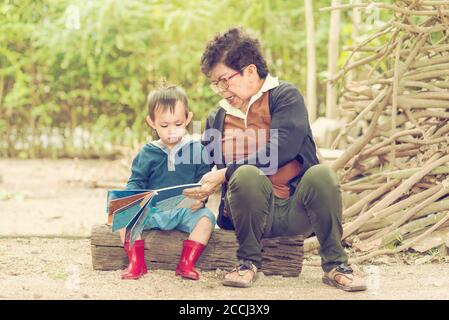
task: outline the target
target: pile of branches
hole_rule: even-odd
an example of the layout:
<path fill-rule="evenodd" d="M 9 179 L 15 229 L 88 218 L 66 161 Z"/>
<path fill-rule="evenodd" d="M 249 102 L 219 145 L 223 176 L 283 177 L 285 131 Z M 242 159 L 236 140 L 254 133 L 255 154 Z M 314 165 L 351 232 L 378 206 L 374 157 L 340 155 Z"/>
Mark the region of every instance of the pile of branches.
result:
<path fill-rule="evenodd" d="M 332 10 L 358 7 L 362 8 L 374 7 L 391 12 L 393 17 L 380 30 L 358 45 L 350 48 L 351 53 L 343 69 L 330 80 L 341 83 L 343 88 L 339 101 L 340 111 L 346 123 L 334 143 L 334 148 L 345 149 L 344 153 L 330 165 L 339 175 L 343 193 L 356 199 L 343 211 L 343 241 L 354 249 L 353 263 L 366 260 L 381 254 L 391 254 L 407 250 L 436 230 L 443 231 L 449 226 L 449 21 L 449 1 L 401 0 L 391 4 L 376 3 L 347 5 L 325 9 Z M 306 239 L 305 250 L 310 250 L 319 246 L 316 238 Z M 343 83 L 348 72 L 365 76 L 349 83 Z"/>

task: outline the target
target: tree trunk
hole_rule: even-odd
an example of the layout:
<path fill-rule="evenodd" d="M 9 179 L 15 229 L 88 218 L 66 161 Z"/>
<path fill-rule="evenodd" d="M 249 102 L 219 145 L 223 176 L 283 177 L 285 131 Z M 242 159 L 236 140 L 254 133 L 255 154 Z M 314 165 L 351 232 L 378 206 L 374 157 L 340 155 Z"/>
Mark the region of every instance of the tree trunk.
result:
<path fill-rule="evenodd" d="M 362 23 L 361 14 L 361 9 L 357 7 L 353 8 L 351 13 L 352 27 L 352 33 L 351 35 L 354 42 L 357 43 L 360 35 L 360 27 Z M 351 70 L 353 71 L 349 72 L 346 78 L 346 83 L 351 83 L 352 81 L 357 79 L 357 70 Z M 354 0 L 353 3 L 356 4 L 360 4 L 362 0 Z M 354 60 L 357 60 L 359 55 L 357 53 L 355 54 L 354 55 Z"/>
<path fill-rule="evenodd" d="M 318 113 L 317 107 L 316 86 L 316 64 L 315 41 L 314 24 L 313 9 L 312 0 L 304 0 L 307 36 L 307 87 L 306 85 L 307 95 L 306 100 L 309 116 L 310 122 L 312 123 L 316 120 Z"/>
<path fill-rule="evenodd" d="M 303 237 L 298 235 L 293 237 L 277 237 L 262 240 L 263 250 L 263 258 L 261 271 L 266 275 L 281 275 L 287 277 L 297 277 L 301 273 L 303 257 Z M 142 237 L 145 241 L 145 259 L 149 269 L 175 270 L 182 250 L 182 241 L 188 238 L 188 234 L 178 231 L 168 231 L 152 230 L 143 232 Z M 91 239 L 92 260 L 93 270 L 115 270 L 127 268 L 127 258 L 119 237 L 118 233 L 112 233 L 111 227 L 107 225 L 97 225 L 92 228 Z M 201 270 L 215 270 L 219 268 L 229 270 L 237 265 L 236 252 L 238 246 L 234 232 L 220 229 L 214 231 L 204 252 L 197 263 L 197 267 Z"/>
<path fill-rule="evenodd" d="M 328 77 L 332 78 L 336 75 L 337 71 L 337 67 L 339 52 L 340 21 L 340 10 L 335 10 L 331 12 L 330 21 L 329 37 L 328 48 Z M 326 117 L 332 119 L 336 119 L 338 115 L 336 106 L 337 102 L 337 90 L 336 83 L 327 82 L 326 107 Z M 340 0 L 332 0 L 332 6 L 336 6 L 340 5 Z"/>

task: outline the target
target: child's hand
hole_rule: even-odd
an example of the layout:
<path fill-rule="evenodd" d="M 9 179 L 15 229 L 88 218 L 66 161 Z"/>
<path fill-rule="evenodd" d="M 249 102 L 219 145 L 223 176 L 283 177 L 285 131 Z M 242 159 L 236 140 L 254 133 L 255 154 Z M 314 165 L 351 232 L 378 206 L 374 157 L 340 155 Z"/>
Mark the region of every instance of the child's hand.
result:
<path fill-rule="evenodd" d="M 201 200 L 196 200 L 195 203 L 189 208 L 193 211 L 192 212 L 198 211 L 197 210 L 205 207 L 205 203 L 204 201 L 208 198 L 205 198 Z"/>

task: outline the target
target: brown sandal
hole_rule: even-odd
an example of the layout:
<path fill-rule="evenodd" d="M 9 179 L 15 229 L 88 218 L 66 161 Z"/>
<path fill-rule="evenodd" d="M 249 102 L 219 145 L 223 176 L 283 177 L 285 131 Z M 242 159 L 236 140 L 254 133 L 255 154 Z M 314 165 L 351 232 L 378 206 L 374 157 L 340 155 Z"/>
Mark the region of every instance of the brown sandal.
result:
<path fill-rule="evenodd" d="M 224 282 L 223 280 L 223 285 L 226 286 L 245 288 L 251 287 L 254 282 L 257 278 L 257 268 L 254 264 L 250 263 L 248 264 L 241 264 L 235 268 L 230 271 L 225 277 Z M 239 276 L 238 280 L 230 279 L 226 279 L 226 277 L 230 275 L 237 273 Z M 245 275 L 249 272 L 253 273 L 252 277 L 249 279 L 245 278 Z"/>
<path fill-rule="evenodd" d="M 352 269 L 348 266 L 344 265 L 340 265 L 333 269 L 329 273 L 325 273 L 322 279 L 323 283 L 337 288 L 348 292 L 363 291 L 367 289 L 365 279 L 359 276 L 355 275 Z M 344 283 L 340 282 L 344 279 Z"/>

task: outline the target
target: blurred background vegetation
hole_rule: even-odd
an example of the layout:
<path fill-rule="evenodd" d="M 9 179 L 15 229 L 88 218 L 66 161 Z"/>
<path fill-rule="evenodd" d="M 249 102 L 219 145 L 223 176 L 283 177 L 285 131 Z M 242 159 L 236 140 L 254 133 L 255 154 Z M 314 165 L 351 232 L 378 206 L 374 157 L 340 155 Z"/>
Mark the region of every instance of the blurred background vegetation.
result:
<path fill-rule="evenodd" d="M 128 147 L 146 142 L 150 133 L 144 122 L 146 94 L 164 79 L 170 83 L 181 85 L 187 90 L 195 120 L 203 120 L 219 99 L 209 88 L 207 79 L 200 72 L 200 57 L 207 42 L 218 32 L 222 32 L 233 26 L 240 26 L 251 30 L 259 36 L 271 73 L 294 84 L 305 94 L 306 88 L 306 33 L 303 1 L 267 0 L 254 1 L 242 0 L 179 1 L 121 0 L 1 0 L 0 5 L 0 156 L 24 158 L 47 157 L 109 157 L 117 153 L 118 147 Z M 319 115 L 325 113 L 327 53 L 330 12 L 318 12 L 319 8 L 329 6 L 330 0 L 314 1 L 316 59 L 318 83 L 317 98 Z M 342 11 L 340 46 L 351 46 L 355 40 L 351 37 L 353 25 L 348 12 Z M 369 34 L 375 27 L 364 14 L 360 35 Z M 339 58 L 340 65 L 347 55 L 343 50 Z"/>

